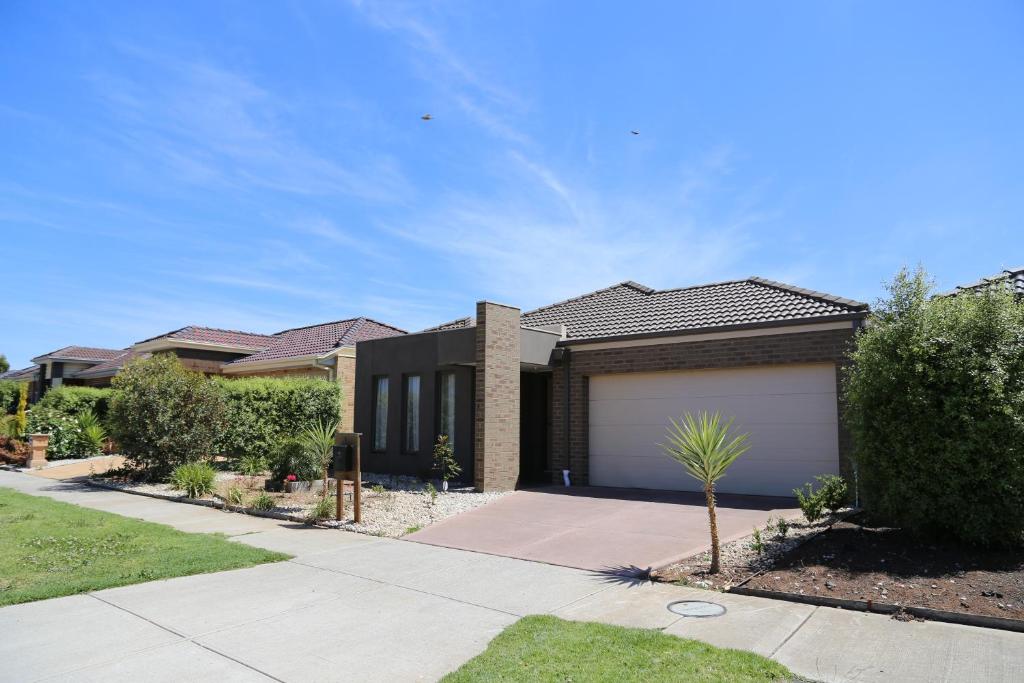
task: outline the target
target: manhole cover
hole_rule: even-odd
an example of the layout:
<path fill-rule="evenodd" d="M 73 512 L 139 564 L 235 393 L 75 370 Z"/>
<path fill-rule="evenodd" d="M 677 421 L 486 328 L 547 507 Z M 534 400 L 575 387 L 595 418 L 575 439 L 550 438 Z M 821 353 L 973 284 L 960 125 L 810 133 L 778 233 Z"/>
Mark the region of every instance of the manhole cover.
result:
<path fill-rule="evenodd" d="M 668 610 L 680 616 L 687 617 L 703 618 L 720 616 L 726 612 L 726 607 L 715 603 L 703 601 L 677 601 L 671 603 L 667 606 Z"/>

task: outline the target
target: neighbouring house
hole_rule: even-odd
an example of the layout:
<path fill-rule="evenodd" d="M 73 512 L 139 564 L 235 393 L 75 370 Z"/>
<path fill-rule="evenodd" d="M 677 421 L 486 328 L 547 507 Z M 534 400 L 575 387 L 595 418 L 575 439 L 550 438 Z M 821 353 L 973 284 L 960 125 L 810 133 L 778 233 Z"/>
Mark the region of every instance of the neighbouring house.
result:
<path fill-rule="evenodd" d="M 274 343 L 274 336 L 262 334 L 190 325 L 170 332 L 135 343 L 131 350 L 137 354 L 148 354 L 166 352 L 173 352 L 187 368 L 210 375 L 221 374 L 223 365 L 269 348 Z"/>
<path fill-rule="evenodd" d="M 34 387 L 30 388 L 31 401 L 37 400 L 50 389 L 65 386 L 82 385 L 92 383 L 82 379 L 79 374 L 96 366 L 112 360 L 124 354 L 125 350 L 75 346 L 68 346 L 31 359 L 37 366 L 39 375 Z"/>
<path fill-rule="evenodd" d="M 40 378 L 39 366 L 34 365 L 29 367 L 17 370 L 10 370 L 0 374 L 0 380 L 6 380 L 20 382 L 24 382 L 28 384 L 28 400 L 33 402 L 40 389 Z"/>
<path fill-rule="evenodd" d="M 341 384 L 343 399 L 341 425 L 342 431 L 352 431 L 355 393 L 356 344 L 362 341 L 406 335 L 404 330 L 364 317 L 350 319 L 286 330 L 273 335 L 270 345 L 259 351 L 224 364 L 221 369 L 226 376 L 283 376 L 318 377 Z"/>
<path fill-rule="evenodd" d="M 439 433 L 449 434 L 466 478 L 482 490 L 501 490 L 529 484 L 559 482 L 567 469 L 573 484 L 696 491 L 699 485 L 658 448 L 670 419 L 687 412 L 716 411 L 735 418 L 734 428 L 750 434 L 751 448 L 719 483 L 720 492 L 791 496 L 793 489 L 821 474 L 848 473 L 849 443 L 840 421 L 839 377 L 853 335 L 869 311 L 864 303 L 754 277 L 748 279 L 657 291 L 631 281 L 524 313 L 514 307 L 483 301 L 476 305 L 476 315 L 409 335 L 357 343 L 355 429 L 364 434 L 364 470 L 422 476 L 430 472 L 432 444 Z"/>
<path fill-rule="evenodd" d="M 976 291 L 993 288 L 1005 288 L 1017 295 L 1024 298 L 1024 267 L 1004 270 L 997 274 L 988 277 L 984 277 L 974 283 L 966 285 L 958 286 L 948 294 L 954 294 L 966 291 Z"/>

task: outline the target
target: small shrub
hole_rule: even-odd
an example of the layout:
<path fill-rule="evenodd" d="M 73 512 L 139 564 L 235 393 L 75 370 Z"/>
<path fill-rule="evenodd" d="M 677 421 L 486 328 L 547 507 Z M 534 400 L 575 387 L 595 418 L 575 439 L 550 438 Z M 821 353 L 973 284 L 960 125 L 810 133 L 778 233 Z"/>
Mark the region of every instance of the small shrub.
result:
<path fill-rule="evenodd" d="M 77 416 L 77 423 L 79 434 L 78 444 L 82 455 L 96 455 L 102 452 L 107 436 L 106 432 L 96 415 L 90 410 L 85 410 Z"/>
<path fill-rule="evenodd" d="M 224 498 L 228 505 L 240 508 L 244 505 L 245 499 L 245 492 L 240 486 L 232 486 L 227 489 Z"/>
<path fill-rule="evenodd" d="M 794 489 L 794 493 L 797 499 L 799 507 L 808 523 L 814 523 L 823 517 L 823 502 L 820 496 L 814 491 L 811 483 L 806 483 L 804 489 Z"/>
<path fill-rule="evenodd" d="M 251 507 L 256 510 L 263 511 L 269 511 L 275 507 L 275 502 L 273 498 L 265 492 L 263 492 L 256 496 L 251 503 Z"/>
<path fill-rule="evenodd" d="M 183 491 L 188 498 L 199 498 L 212 492 L 214 484 L 216 473 L 212 466 L 206 462 L 190 462 L 178 466 L 171 472 L 170 481 L 175 489 Z"/>
<path fill-rule="evenodd" d="M 129 462 L 160 477 L 180 465 L 201 459 L 211 454 L 215 441 L 224 429 L 224 399 L 216 384 L 201 374 L 185 369 L 173 354 L 159 353 L 149 358 L 132 360 L 113 380 L 114 392 L 110 402 L 108 425 Z"/>
<path fill-rule="evenodd" d="M 302 431 L 299 440 L 306 452 L 306 456 L 315 464 L 322 477 L 324 494 L 326 495 L 330 468 L 338 423 L 321 422 L 314 426 L 308 427 Z"/>
<path fill-rule="evenodd" d="M 19 428 L 19 423 L 17 415 L 5 415 L 0 417 L 0 437 L 4 437 L 12 439 L 22 438 L 23 434 Z"/>
<path fill-rule="evenodd" d="M 17 406 L 19 395 L 19 382 L 11 380 L 0 380 L 0 416 L 13 413 L 17 410 Z"/>
<path fill-rule="evenodd" d="M 776 523 L 775 527 L 777 534 L 780 539 L 784 539 L 787 535 L 790 528 L 790 524 L 784 517 L 779 517 Z"/>
<path fill-rule="evenodd" d="M 821 497 L 823 507 L 834 514 L 844 507 L 848 499 L 848 487 L 846 482 L 841 476 L 835 475 L 825 475 L 816 477 L 820 487 L 817 494 Z"/>
<path fill-rule="evenodd" d="M 297 480 L 310 481 L 317 479 L 320 475 L 319 464 L 315 458 L 311 458 L 302 443 L 294 439 L 288 439 L 281 442 L 274 451 L 272 461 L 272 476 L 275 481 L 284 481 L 288 475 L 295 475 Z"/>
<path fill-rule="evenodd" d="M 437 504 L 436 503 L 438 492 L 435 486 L 431 482 L 427 482 L 425 488 L 426 491 L 430 498 L 431 505 Z"/>
<path fill-rule="evenodd" d="M 375 484 L 370 487 L 371 492 L 378 496 L 385 496 L 386 490 L 383 485 L 379 484 Z"/>
<path fill-rule="evenodd" d="M 754 527 L 750 547 L 759 555 L 763 554 L 765 547 L 760 529 Z"/>
<path fill-rule="evenodd" d="M 28 423 L 27 415 L 28 395 L 29 385 L 26 381 L 19 385 L 19 396 L 15 415 L 17 419 L 18 428 L 21 434 L 26 434 Z"/>
<path fill-rule="evenodd" d="M 405 530 L 404 535 L 407 535 L 415 533 L 419 531 L 423 528 L 422 525 L 414 525 L 409 527 Z"/>
<path fill-rule="evenodd" d="M 329 496 L 325 496 L 320 498 L 307 515 L 307 519 L 312 522 L 320 521 L 330 519 L 334 517 L 336 512 L 336 507 L 333 498 Z"/>
<path fill-rule="evenodd" d="M 267 459 L 264 455 L 247 454 L 242 456 L 238 460 L 238 470 L 242 475 L 253 477 L 260 475 L 270 467 Z"/>
<path fill-rule="evenodd" d="M 48 459 L 56 460 L 77 457 L 81 455 L 81 431 L 76 417 L 64 414 L 51 408 L 41 407 L 36 407 L 28 415 L 27 433 L 49 434 L 49 440 L 46 454 Z"/>
<path fill-rule="evenodd" d="M 454 455 L 454 451 L 452 446 L 449 441 L 449 437 L 445 433 L 437 436 L 437 440 L 433 448 L 433 467 L 439 474 L 446 489 L 447 483 L 457 477 L 461 472 L 461 467 Z"/>

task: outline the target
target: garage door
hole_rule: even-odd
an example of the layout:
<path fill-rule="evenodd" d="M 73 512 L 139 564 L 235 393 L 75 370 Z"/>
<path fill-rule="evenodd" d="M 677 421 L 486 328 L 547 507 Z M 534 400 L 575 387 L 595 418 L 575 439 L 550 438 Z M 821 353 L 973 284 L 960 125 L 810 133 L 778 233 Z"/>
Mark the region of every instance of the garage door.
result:
<path fill-rule="evenodd" d="M 750 450 L 738 459 L 717 487 L 720 492 L 792 496 L 792 489 L 820 474 L 838 473 L 838 435 L 835 369 L 831 363 L 755 368 L 605 375 L 590 377 L 589 414 L 590 481 L 591 485 L 698 491 L 700 483 L 685 474 L 683 467 L 662 452 L 657 444 L 664 441 L 670 418 L 678 419 L 683 413 L 705 410 L 735 417 L 734 428 L 749 434 Z"/>

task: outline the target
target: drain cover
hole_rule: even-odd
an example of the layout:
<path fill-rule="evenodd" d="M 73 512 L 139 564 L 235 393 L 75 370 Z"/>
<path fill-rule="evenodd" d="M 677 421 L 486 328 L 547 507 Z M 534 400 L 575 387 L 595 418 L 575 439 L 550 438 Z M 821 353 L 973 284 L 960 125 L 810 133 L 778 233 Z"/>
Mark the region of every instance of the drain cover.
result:
<path fill-rule="evenodd" d="M 676 614 L 685 617 L 703 618 L 720 616 L 726 613 L 726 607 L 715 603 L 704 601 L 676 601 L 667 605 L 667 609 Z"/>

